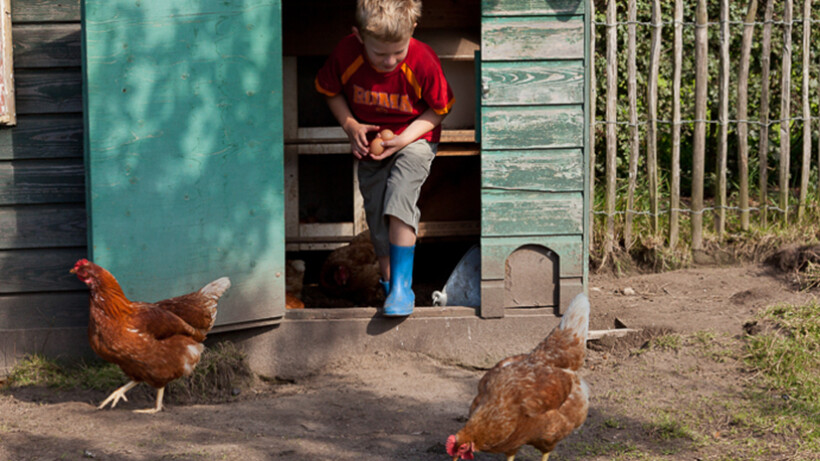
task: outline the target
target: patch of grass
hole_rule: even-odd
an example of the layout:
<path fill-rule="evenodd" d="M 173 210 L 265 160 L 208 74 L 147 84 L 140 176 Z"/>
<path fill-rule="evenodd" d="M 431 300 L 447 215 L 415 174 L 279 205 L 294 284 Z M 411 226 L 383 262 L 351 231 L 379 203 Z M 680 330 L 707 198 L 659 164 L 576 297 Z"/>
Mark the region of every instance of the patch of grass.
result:
<path fill-rule="evenodd" d="M 215 399 L 225 399 L 250 386 L 253 379 L 253 375 L 244 353 L 233 342 L 222 342 L 206 349 L 203 354 L 199 363 L 191 375 L 186 378 L 174 381 L 168 384 L 167 389 L 176 399 L 197 401 Z"/>
<path fill-rule="evenodd" d="M 190 376 L 170 382 L 167 387 L 169 401 L 194 401 L 224 399 L 248 387 L 252 381 L 253 376 L 244 353 L 231 342 L 223 342 L 205 350 L 198 365 Z M 8 387 L 41 386 L 64 389 L 76 388 L 109 391 L 125 384 L 129 380 L 117 365 L 104 362 L 65 364 L 38 354 L 25 357 L 17 363 L 8 376 Z"/>
<path fill-rule="evenodd" d="M 677 334 L 670 334 L 657 337 L 652 339 L 650 343 L 650 347 L 655 349 L 667 351 L 666 350 L 676 351 L 675 352 L 679 351 L 682 345 L 682 337 Z"/>
<path fill-rule="evenodd" d="M 101 362 L 90 363 L 80 362 L 69 366 L 39 354 L 33 354 L 25 357 L 16 364 L 9 374 L 7 385 L 11 387 L 41 386 L 64 389 L 73 388 L 81 388 L 103 390 L 122 385 L 126 378 L 119 368 L 112 364 Z"/>
<path fill-rule="evenodd" d="M 705 331 L 699 331 L 689 337 L 688 341 L 699 348 L 702 354 L 718 363 L 724 363 L 729 360 L 735 360 L 738 358 L 737 347 L 732 345 L 734 342 L 729 343 L 725 337 L 721 338 L 717 337 L 714 333 Z"/>
<path fill-rule="evenodd" d="M 681 439 L 690 440 L 695 440 L 695 435 L 685 422 L 683 418 L 679 418 L 668 412 L 662 412 L 651 421 L 644 424 L 644 430 L 650 435 L 663 440 Z"/>
<path fill-rule="evenodd" d="M 736 421 L 758 429 L 775 433 L 796 435 L 801 444 L 801 448 L 820 455 L 820 400 L 820 305 L 816 301 L 806 305 L 776 305 L 763 310 L 758 316 L 760 322 L 771 327 L 758 334 L 747 337 L 745 363 L 755 371 L 755 382 L 763 386 L 766 391 L 751 391 L 750 395 L 756 407 L 756 413 L 736 415 Z"/>
<path fill-rule="evenodd" d="M 796 399 L 805 402 L 813 407 L 816 413 L 820 412 L 820 304 L 813 302 L 804 306 L 788 305 L 778 305 L 767 308 L 759 316 L 763 322 L 773 324 L 774 327 L 760 334 L 748 337 L 746 363 L 758 371 L 766 386 L 772 389 L 786 392 Z"/>
<path fill-rule="evenodd" d="M 634 444 L 626 442 L 609 442 L 602 440 L 596 440 L 596 441 L 582 445 L 578 447 L 580 453 L 583 458 L 599 456 L 618 457 L 630 454 L 635 454 L 641 452 Z"/>
<path fill-rule="evenodd" d="M 56 362 L 38 354 L 25 357 L 17 363 L 11 371 L 8 377 L 8 385 L 12 387 L 21 387 L 39 385 L 43 385 L 51 387 L 59 387 L 67 381 L 66 375 L 62 368 Z"/>
<path fill-rule="evenodd" d="M 612 418 L 607 418 L 607 419 L 603 421 L 603 423 L 604 427 L 616 429 L 621 429 L 621 425 L 620 421 L 617 420 Z"/>

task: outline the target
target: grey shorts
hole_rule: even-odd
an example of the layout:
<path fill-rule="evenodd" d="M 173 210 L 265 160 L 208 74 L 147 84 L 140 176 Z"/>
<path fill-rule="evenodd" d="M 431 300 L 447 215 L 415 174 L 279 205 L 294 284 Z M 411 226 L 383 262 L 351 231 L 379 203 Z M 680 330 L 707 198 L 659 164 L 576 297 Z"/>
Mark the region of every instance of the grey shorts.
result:
<path fill-rule="evenodd" d="M 394 216 L 412 227 L 417 234 L 420 217 L 420 211 L 417 204 L 421 188 L 429 174 L 431 165 L 437 150 L 437 143 L 429 143 L 425 140 L 418 140 L 408 145 L 393 155 L 381 161 L 360 161 L 358 168 L 359 187 L 363 197 L 367 223 L 377 256 L 389 256 L 389 216 Z"/>

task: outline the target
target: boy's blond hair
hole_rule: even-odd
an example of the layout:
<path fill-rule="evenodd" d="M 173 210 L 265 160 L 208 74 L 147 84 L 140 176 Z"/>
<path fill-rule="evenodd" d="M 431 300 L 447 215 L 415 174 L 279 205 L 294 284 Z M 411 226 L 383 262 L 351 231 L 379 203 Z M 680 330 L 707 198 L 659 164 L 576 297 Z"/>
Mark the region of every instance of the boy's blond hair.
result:
<path fill-rule="evenodd" d="M 392 43 L 405 40 L 412 36 L 416 24 L 421 15 L 422 4 L 421 0 L 357 0 L 356 19 L 360 33 L 368 35 L 378 40 Z"/>

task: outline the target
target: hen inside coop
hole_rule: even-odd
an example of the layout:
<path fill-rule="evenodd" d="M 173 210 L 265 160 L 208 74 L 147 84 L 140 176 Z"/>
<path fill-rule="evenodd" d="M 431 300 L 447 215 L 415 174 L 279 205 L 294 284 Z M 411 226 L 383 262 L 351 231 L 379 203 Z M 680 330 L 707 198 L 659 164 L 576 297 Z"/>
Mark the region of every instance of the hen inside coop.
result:
<path fill-rule="evenodd" d="M 324 96 L 316 91 L 314 83 L 317 73 L 337 43 L 349 33 L 354 24 L 355 0 L 332 0 L 312 1 L 284 0 L 282 4 L 283 46 L 287 274 L 288 307 L 324 308 L 329 307 L 380 307 L 385 299 L 379 283 L 379 268 L 367 230 L 363 201 L 358 185 L 355 159 L 351 153 L 349 141 L 328 107 Z M 476 55 L 480 41 L 480 0 L 423 1 L 423 11 L 413 37 L 431 46 L 437 54 L 456 101 L 442 124 L 441 143 L 418 202 L 422 217 L 417 236 L 412 286 L 416 296 L 416 307 L 432 306 L 433 292 L 442 289 L 458 264 L 471 247 L 478 244 L 480 231 L 480 168 L 479 145 L 476 141 Z"/>

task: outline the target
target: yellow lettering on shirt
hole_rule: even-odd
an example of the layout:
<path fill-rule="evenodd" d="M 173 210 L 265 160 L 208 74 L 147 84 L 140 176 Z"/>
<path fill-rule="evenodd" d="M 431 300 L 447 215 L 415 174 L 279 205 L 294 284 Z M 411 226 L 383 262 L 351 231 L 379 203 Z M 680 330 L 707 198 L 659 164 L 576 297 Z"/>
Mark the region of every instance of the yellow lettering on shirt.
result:
<path fill-rule="evenodd" d="M 396 110 L 407 113 L 413 113 L 413 108 L 408 95 L 404 94 L 370 91 L 356 85 L 354 85 L 353 91 L 354 103 L 357 104 L 372 106 L 377 106 L 384 109 Z"/>

